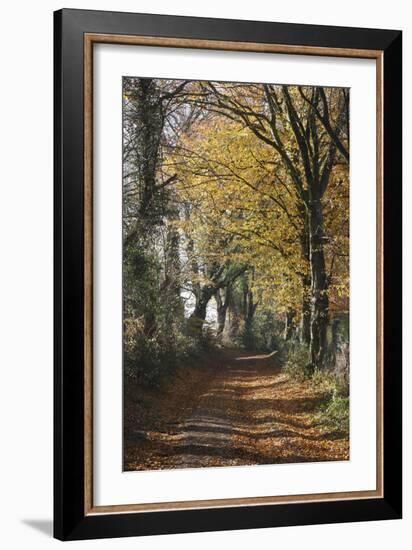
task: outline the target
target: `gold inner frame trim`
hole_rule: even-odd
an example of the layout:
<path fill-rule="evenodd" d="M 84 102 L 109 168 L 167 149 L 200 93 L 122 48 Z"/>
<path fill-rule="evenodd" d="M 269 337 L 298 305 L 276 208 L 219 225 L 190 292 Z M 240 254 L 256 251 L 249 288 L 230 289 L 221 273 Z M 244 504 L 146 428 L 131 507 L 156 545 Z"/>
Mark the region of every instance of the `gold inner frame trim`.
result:
<path fill-rule="evenodd" d="M 85 33 L 84 38 L 84 408 L 85 416 L 84 435 L 84 511 L 86 515 L 210 508 L 220 507 L 249 506 L 289 503 L 383 498 L 383 348 L 383 190 L 383 52 L 379 50 L 368 50 L 238 42 L 127 35 Z M 376 59 L 376 257 L 376 288 L 377 323 L 376 346 L 377 357 L 376 368 L 376 490 L 361 491 L 239 498 L 99 506 L 93 505 L 93 45 L 96 43 L 216 50 L 340 57 Z"/>

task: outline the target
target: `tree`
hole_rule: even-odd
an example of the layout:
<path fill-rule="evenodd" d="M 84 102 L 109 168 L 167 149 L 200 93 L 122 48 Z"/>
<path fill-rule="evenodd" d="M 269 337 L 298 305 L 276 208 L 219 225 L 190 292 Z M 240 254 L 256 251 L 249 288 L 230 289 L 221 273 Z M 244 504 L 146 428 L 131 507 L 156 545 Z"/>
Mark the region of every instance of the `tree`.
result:
<path fill-rule="evenodd" d="M 348 112 L 348 91 L 334 88 L 182 81 L 128 78 L 124 82 L 124 213 L 124 307 L 126 355 L 134 364 L 150 363 L 152 372 L 177 357 L 183 345 L 198 345 L 204 332 L 204 325 L 216 316 L 215 330 L 218 341 L 224 336 L 246 347 L 271 346 L 281 339 L 300 339 L 310 350 L 311 372 L 325 366 L 328 329 L 331 317 L 348 309 L 349 184 L 348 175 L 349 145 Z"/>
<path fill-rule="evenodd" d="M 281 160 L 299 201 L 302 220 L 301 244 L 304 256 L 308 258 L 310 269 L 310 345 L 312 370 L 323 367 L 326 347 L 326 332 L 329 316 L 328 283 L 324 247 L 327 238 L 324 231 L 323 199 L 330 181 L 338 152 L 345 157 L 347 134 L 343 129 L 347 126 L 347 94 L 336 94 L 336 89 L 308 88 L 291 86 L 257 85 L 228 85 L 210 82 L 200 83 L 200 90 L 193 101 L 214 112 L 221 113 L 233 121 L 238 121 L 274 151 L 276 158 Z M 309 277 L 304 275 L 303 282 L 309 281 Z"/>
<path fill-rule="evenodd" d="M 173 339 L 179 323 L 184 321 L 180 290 L 179 235 L 173 224 L 168 222 L 179 216 L 172 199 L 172 185 L 176 179 L 175 175 L 166 175 L 163 169 L 163 159 L 165 152 L 173 143 L 175 134 L 172 130 L 171 116 L 180 116 L 180 124 L 183 128 L 184 114 L 184 89 L 189 83 L 139 78 L 125 78 L 123 84 L 123 299 L 125 334 L 125 364 L 133 370 L 137 364 L 142 366 L 146 363 L 161 365 L 161 354 L 167 355 L 173 345 Z"/>

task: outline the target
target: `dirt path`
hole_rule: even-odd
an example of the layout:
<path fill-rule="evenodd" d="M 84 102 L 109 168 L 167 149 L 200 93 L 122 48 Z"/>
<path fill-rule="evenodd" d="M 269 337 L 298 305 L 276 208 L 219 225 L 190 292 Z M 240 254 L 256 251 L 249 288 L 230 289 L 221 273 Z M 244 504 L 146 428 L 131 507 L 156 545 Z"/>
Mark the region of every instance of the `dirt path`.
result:
<path fill-rule="evenodd" d="M 325 395 L 318 392 L 307 382 L 300 383 L 290 379 L 266 355 L 253 356 L 238 351 L 222 361 L 219 368 L 211 369 L 210 374 L 203 382 L 203 388 L 196 387 L 191 390 L 198 393 L 195 405 L 191 411 L 179 415 L 179 420 L 165 419 L 160 428 L 153 430 L 135 430 L 133 440 L 129 441 L 126 464 L 127 469 L 148 469 L 197 467 L 336 460 L 348 459 L 349 443 L 346 434 L 328 430 L 320 423 L 315 414 Z"/>

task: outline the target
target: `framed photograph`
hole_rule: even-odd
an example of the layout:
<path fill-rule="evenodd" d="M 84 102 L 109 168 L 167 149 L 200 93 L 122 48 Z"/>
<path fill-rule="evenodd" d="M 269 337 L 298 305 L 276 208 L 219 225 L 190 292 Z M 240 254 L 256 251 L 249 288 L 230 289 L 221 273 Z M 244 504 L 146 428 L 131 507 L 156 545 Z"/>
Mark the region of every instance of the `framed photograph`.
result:
<path fill-rule="evenodd" d="M 398 31 L 63 9 L 55 13 L 55 537 L 66 540 L 401 518 L 401 428 L 401 165 L 402 33 Z"/>

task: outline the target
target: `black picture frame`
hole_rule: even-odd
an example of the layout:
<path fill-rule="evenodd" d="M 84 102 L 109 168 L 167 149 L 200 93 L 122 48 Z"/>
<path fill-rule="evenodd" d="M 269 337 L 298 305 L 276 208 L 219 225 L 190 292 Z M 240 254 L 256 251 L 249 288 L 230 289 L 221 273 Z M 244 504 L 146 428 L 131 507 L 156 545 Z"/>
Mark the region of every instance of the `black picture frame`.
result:
<path fill-rule="evenodd" d="M 402 179 L 402 35 L 400 31 L 201 18 L 64 9 L 54 13 L 54 135 L 55 139 L 54 160 L 54 210 L 55 214 L 54 233 L 55 336 L 54 343 L 54 536 L 61 540 L 67 540 L 208 531 L 390 519 L 400 518 L 402 513 L 402 396 L 401 365 L 402 333 L 401 329 Z M 383 422 L 383 498 L 346 499 L 323 502 L 302 502 L 182 510 L 94 514 L 85 514 L 84 497 L 85 492 L 84 441 L 85 412 L 84 403 L 84 159 L 84 37 L 85 33 L 93 33 L 211 40 L 327 48 L 344 48 L 381 51 L 383 56 L 383 179 L 384 193 L 383 230 L 384 262 L 383 273 L 384 333 Z"/>

